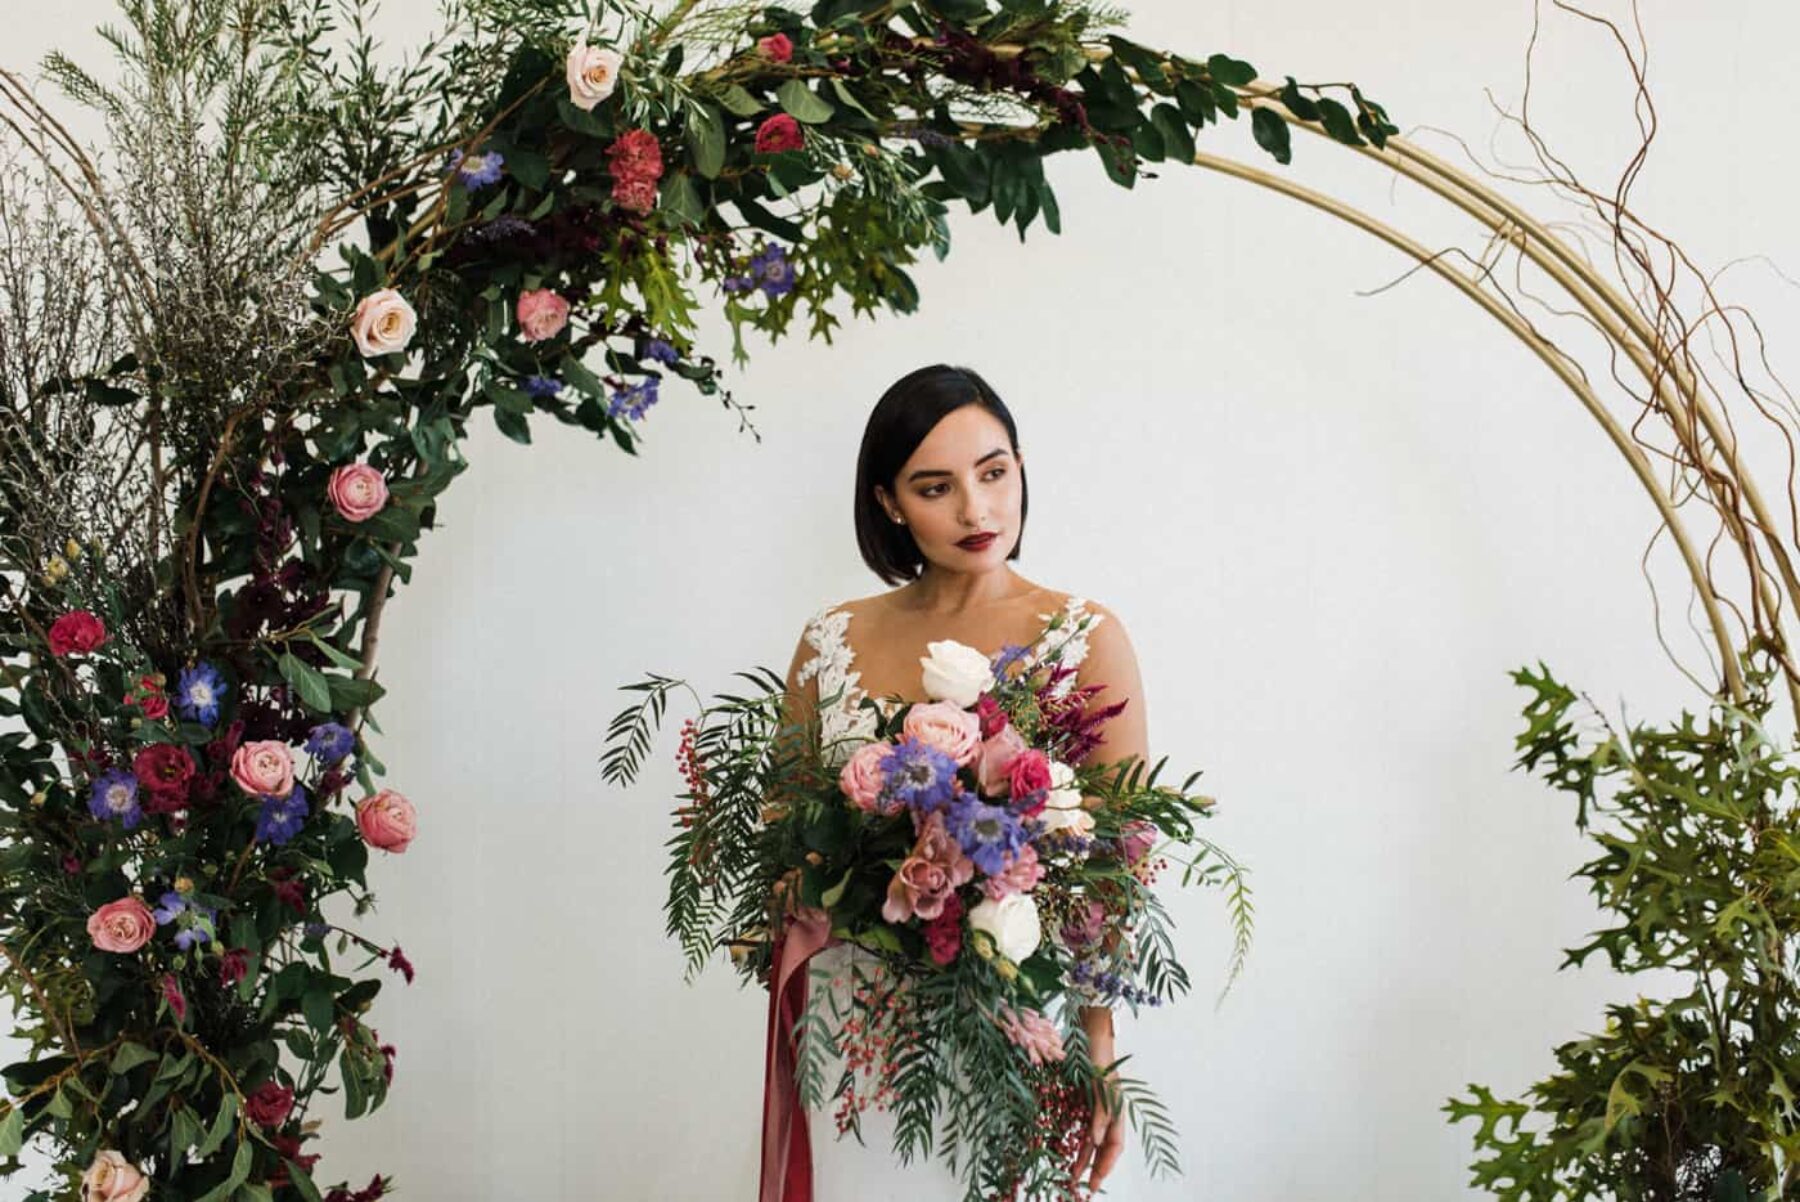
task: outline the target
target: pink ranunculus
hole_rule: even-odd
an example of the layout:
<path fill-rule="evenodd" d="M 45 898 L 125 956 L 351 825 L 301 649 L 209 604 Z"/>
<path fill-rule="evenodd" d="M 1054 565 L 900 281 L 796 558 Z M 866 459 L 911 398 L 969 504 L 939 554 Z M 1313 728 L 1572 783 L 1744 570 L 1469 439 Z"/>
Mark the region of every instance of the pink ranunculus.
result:
<path fill-rule="evenodd" d="M 969 765 L 975 758 L 981 746 L 979 719 L 975 714 L 948 701 L 937 701 L 912 705 L 902 723 L 902 735 L 940 750 L 961 767 Z"/>
<path fill-rule="evenodd" d="M 889 798 L 884 802 L 880 794 L 887 778 L 881 766 L 884 758 L 893 751 L 892 744 L 885 741 L 873 741 L 864 744 L 851 755 L 840 770 L 839 781 L 840 788 L 853 806 L 865 812 L 877 812 L 886 815 L 897 813 L 905 804 L 901 798 Z"/>
<path fill-rule="evenodd" d="M 372 465 L 356 463 L 337 467 L 329 479 L 327 487 L 328 497 L 340 515 L 350 522 L 365 521 L 383 508 L 387 503 L 389 492 L 383 473 Z"/>
<path fill-rule="evenodd" d="M 775 153 L 798 149 L 804 145 L 804 136 L 795 118 L 788 113 L 779 113 L 769 117 L 759 125 L 756 133 L 754 147 L 757 153 Z"/>
<path fill-rule="evenodd" d="M 1024 1050 L 1032 1065 L 1041 1065 L 1050 1061 L 1062 1061 L 1065 1057 L 1065 1051 L 1059 1029 L 1051 1020 L 1035 1009 L 1025 1008 L 1015 1012 L 1003 1005 L 997 1010 L 997 1024 L 1012 1043 Z"/>
<path fill-rule="evenodd" d="M 757 39 L 756 44 L 759 52 L 772 62 L 785 63 L 791 61 L 793 50 L 793 43 L 785 33 L 777 33 Z"/>
<path fill-rule="evenodd" d="M 1012 759 L 1007 769 L 1010 796 L 1015 800 L 1021 800 L 1035 790 L 1051 788 L 1052 775 L 1048 756 L 1041 749 L 1027 748 Z"/>
<path fill-rule="evenodd" d="M 292 792 L 294 781 L 294 760 L 287 745 L 277 740 L 263 740 L 241 744 L 232 758 L 230 772 L 233 780 L 248 794 L 259 797 L 285 798 Z"/>
<path fill-rule="evenodd" d="M 1027 843 L 1018 852 L 1010 854 L 1001 873 L 983 879 L 979 884 L 986 897 L 998 899 L 1012 893 L 1030 892 L 1041 880 L 1044 874 L 1044 868 L 1034 847 Z"/>
<path fill-rule="evenodd" d="M 351 319 L 351 333 L 358 350 L 365 358 L 404 350 L 416 331 L 416 314 L 404 297 L 393 288 L 381 288 L 362 298 Z"/>
<path fill-rule="evenodd" d="M 245 1098 L 245 1115 L 253 1122 L 267 1128 L 276 1128 L 286 1121 L 293 1108 L 294 1096 L 292 1088 L 271 1080 L 264 1083 Z"/>
<path fill-rule="evenodd" d="M 106 904 L 94 911 L 87 920 L 87 930 L 95 947 L 103 951 L 118 953 L 133 953 L 149 941 L 156 929 L 155 915 L 140 897 L 132 895 Z"/>
<path fill-rule="evenodd" d="M 1010 766 L 1018 755 L 1027 749 L 1028 745 L 1017 729 L 1009 724 L 983 741 L 976 768 L 977 785 L 980 792 L 988 796 L 1006 795 L 1010 788 Z"/>
<path fill-rule="evenodd" d="M 58 657 L 74 653 L 92 652 L 104 643 L 107 633 L 103 621 L 88 610 L 78 610 L 60 616 L 47 631 L 51 653 Z"/>
<path fill-rule="evenodd" d="M 945 827 L 942 813 L 934 811 L 924 819 L 913 851 L 907 856 L 891 881 L 882 911 L 884 920 L 896 924 L 914 916 L 927 921 L 937 918 L 944 910 L 949 894 L 973 877 L 974 865 Z"/>
<path fill-rule="evenodd" d="M 391 789 L 384 789 L 356 804 L 355 812 L 358 829 L 365 842 L 379 849 L 396 853 L 405 851 L 416 834 L 416 813 L 412 804 L 406 797 Z"/>
<path fill-rule="evenodd" d="M 529 343 L 550 339 L 561 333 L 567 327 L 570 310 L 569 302 L 554 290 L 541 288 L 523 291 L 517 300 L 516 313 L 523 339 Z"/>
<path fill-rule="evenodd" d="M 82 1176 L 81 1202 L 141 1202 L 149 1191 L 151 1182 L 145 1173 L 116 1150 L 108 1148 L 100 1150 Z"/>

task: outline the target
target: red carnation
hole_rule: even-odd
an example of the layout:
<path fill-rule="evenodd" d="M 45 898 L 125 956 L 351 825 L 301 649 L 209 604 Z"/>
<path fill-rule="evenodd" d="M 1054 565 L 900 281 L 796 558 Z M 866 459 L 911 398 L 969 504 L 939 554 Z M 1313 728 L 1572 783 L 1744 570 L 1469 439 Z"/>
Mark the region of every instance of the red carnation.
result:
<path fill-rule="evenodd" d="M 756 44 L 759 52 L 772 61 L 779 63 L 787 63 L 792 59 L 793 44 L 790 38 L 783 32 L 758 39 Z"/>
<path fill-rule="evenodd" d="M 804 144 L 804 137 L 795 118 L 786 112 L 771 116 L 763 121 L 758 128 L 755 140 L 755 150 L 759 153 L 775 153 L 798 149 Z"/>
<path fill-rule="evenodd" d="M 612 199 L 623 208 L 646 214 L 655 206 L 656 185 L 664 170 L 660 144 L 652 131 L 639 128 L 625 131 L 609 145 L 606 152 L 610 160 L 609 170 L 614 178 Z"/>
<path fill-rule="evenodd" d="M 922 929 L 931 959 L 940 966 L 946 966 L 955 960 L 960 950 L 962 939 L 961 921 L 964 911 L 964 904 L 958 894 L 951 892 L 939 916 L 925 923 Z"/>
<path fill-rule="evenodd" d="M 280 1126 L 287 1118 L 293 1107 L 294 1097 L 292 1089 L 271 1080 L 264 1083 L 245 1099 L 245 1115 L 261 1126 L 273 1128 Z"/>
<path fill-rule="evenodd" d="M 140 785 L 148 795 L 142 807 L 146 813 L 174 813 L 187 806 L 189 787 L 196 770 L 193 760 L 185 748 L 177 744 L 159 743 L 141 749 L 133 759 L 133 771 Z"/>
<path fill-rule="evenodd" d="M 90 652 L 102 645 L 107 637 L 103 622 L 89 611 L 79 610 L 62 615 L 51 626 L 48 632 L 49 643 L 52 654 L 56 656 Z"/>

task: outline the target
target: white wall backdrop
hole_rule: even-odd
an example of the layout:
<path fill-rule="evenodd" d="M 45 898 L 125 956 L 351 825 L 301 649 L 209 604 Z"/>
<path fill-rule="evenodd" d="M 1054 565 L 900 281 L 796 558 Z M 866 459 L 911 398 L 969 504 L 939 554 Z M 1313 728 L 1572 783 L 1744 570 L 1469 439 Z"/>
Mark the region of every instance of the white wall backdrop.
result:
<path fill-rule="evenodd" d="M 927 361 L 967 363 L 988 376 L 1018 417 L 1035 495 L 1020 572 L 1114 606 L 1141 655 L 1152 748 L 1222 802 L 1211 832 L 1252 866 L 1259 929 L 1246 978 L 1215 1013 L 1229 930 L 1216 894 L 1164 888 L 1197 991 L 1185 1004 L 1119 1022 L 1119 1042 L 1165 1098 L 1182 1138 L 1185 1178 L 1150 1181 L 1134 1136 L 1107 1194 L 1136 1199 L 1465 1198 L 1472 1126 L 1448 1126 L 1439 1107 L 1472 1080 L 1513 1095 L 1552 1069 L 1551 1046 L 1600 1026 L 1603 1003 L 1655 985 L 1555 967 L 1599 918 L 1569 873 L 1585 853 L 1563 798 L 1509 767 L 1525 695 L 1508 673 L 1541 659 L 1616 715 L 1659 721 L 1705 703 L 1656 647 L 1651 596 L 1637 568 L 1655 513 L 1599 430 L 1533 356 L 1427 272 L 1380 293 L 1411 261 L 1319 213 L 1210 172 L 1165 166 L 1128 195 L 1106 181 L 1092 152 L 1053 161 L 1065 233 L 1020 239 L 986 214 L 955 216 L 953 255 L 920 265 L 921 313 L 846 322 L 835 343 L 760 345 L 731 386 L 754 410 L 760 443 L 715 402 L 672 385 L 646 419 L 639 459 L 545 422 L 527 450 L 484 423 L 382 633 L 381 754 L 422 817 L 416 844 L 371 868 L 380 906 L 362 929 L 403 946 L 419 972 L 411 988 L 390 973 L 373 1021 L 398 1050 L 393 1093 L 377 1115 L 348 1124 L 328 1101 L 323 1180 L 361 1182 L 380 1170 L 415 1198 L 750 1198 L 755 1179 L 765 1000 L 717 964 L 690 987 L 663 929 L 663 846 L 677 777 L 672 728 L 636 789 L 605 787 L 597 759 L 623 683 L 660 670 L 712 691 L 757 662 L 781 670 L 808 613 L 883 587 L 856 558 L 850 516 L 854 456 L 865 416 L 888 382 Z M 1634 202 L 1710 271 L 1746 255 L 1720 285 L 1758 315 L 1789 373 L 1800 256 L 1784 106 L 1800 10 L 1768 0 L 1644 6 L 1660 132 Z M 1141 0 L 1131 35 L 1196 57 L 1224 49 L 1276 79 L 1355 80 L 1424 145 L 1459 161 L 1449 130 L 1487 158 L 1498 105 L 1518 106 L 1531 2 Z M 1635 145 L 1630 78 L 1604 30 L 1546 6 L 1534 74 L 1533 120 L 1584 179 L 1607 192 Z M 1441 245 L 1481 243 L 1437 203 L 1321 139 L 1297 136 L 1293 174 Z M 105 0 L 8 6 L 5 62 L 30 66 L 55 45 L 100 68 Z M 1667 637 L 1705 675 L 1679 570 L 1663 540 L 1654 558 Z M 1205 148 L 1264 165 L 1243 120 L 1207 135 Z M 907 1174 L 874 1148 L 867 1197 L 904 1197 Z M 392 35 L 431 19 L 426 0 L 391 5 Z M 726 358 L 730 332 L 709 319 L 704 349 Z"/>

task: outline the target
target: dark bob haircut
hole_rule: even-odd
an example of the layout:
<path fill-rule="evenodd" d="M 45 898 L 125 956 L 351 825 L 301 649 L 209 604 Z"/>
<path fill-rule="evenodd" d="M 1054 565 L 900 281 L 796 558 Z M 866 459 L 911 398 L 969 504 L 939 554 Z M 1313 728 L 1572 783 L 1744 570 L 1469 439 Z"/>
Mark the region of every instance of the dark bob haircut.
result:
<path fill-rule="evenodd" d="M 891 520 L 874 493 L 877 484 L 893 494 L 899 469 L 944 416 L 966 404 L 980 404 L 1005 426 L 1014 456 L 1018 453 L 1018 432 L 1010 411 L 984 379 L 971 368 L 936 363 L 913 371 L 893 383 L 879 399 L 867 422 L 858 458 L 855 486 L 854 517 L 858 545 L 864 562 L 885 582 L 894 586 L 916 578 L 923 572 L 924 558 L 908 528 Z M 1021 494 L 1020 531 L 1007 560 L 1019 559 L 1028 504 L 1028 486 L 1022 462 L 1019 466 Z"/>

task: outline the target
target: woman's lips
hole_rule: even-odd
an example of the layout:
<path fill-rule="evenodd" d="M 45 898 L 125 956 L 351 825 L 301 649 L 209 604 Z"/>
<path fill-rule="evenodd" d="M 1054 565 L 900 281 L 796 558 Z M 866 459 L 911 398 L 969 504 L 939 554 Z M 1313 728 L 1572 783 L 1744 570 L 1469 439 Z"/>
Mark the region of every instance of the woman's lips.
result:
<path fill-rule="evenodd" d="M 969 550 L 978 550 L 985 549 L 997 536 L 997 531 L 988 533 L 959 541 L 957 545 Z"/>

